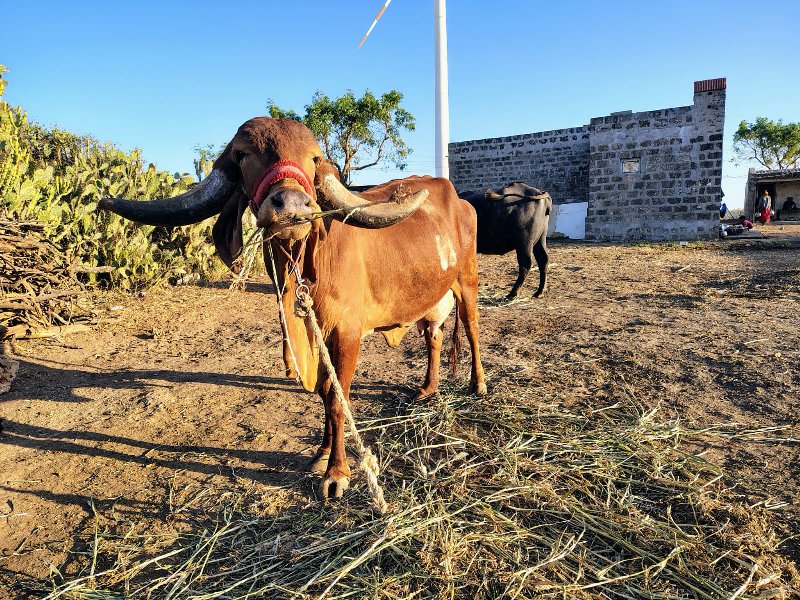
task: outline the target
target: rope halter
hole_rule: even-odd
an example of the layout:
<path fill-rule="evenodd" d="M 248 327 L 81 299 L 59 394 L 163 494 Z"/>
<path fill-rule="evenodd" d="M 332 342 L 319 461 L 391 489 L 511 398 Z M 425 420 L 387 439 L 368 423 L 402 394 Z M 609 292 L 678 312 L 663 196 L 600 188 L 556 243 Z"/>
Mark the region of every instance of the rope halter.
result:
<path fill-rule="evenodd" d="M 257 181 L 255 188 L 255 192 L 249 203 L 251 209 L 253 214 L 257 215 L 260 207 L 272 186 L 280 180 L 288 178 L 293 179 L 301 185 L 309 196 L 315 197 L 314 186 L 309 178 L 298 164 L 290 160 L 284 160 L 276 163 L 264 171 Z"/>

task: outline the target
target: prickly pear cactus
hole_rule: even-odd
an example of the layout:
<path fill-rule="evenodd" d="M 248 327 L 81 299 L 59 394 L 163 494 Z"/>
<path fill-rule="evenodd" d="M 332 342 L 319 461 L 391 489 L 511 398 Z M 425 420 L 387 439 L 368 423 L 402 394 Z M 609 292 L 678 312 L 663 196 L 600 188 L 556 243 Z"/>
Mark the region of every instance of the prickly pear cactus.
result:
<path fill-rule="evenodd" d="M 97 212 L 98 201 L 104 197 L 125 197 L 145 200 L 176 195 L 186 191 L 193 183 L 193 178 L 187 174 L 178 177 L 145 164 L 139 149 L 128 153 L 88 136 L 80 136 L 28 122 L 26 112 L 2 101 L 4 67 L 0 66 L 0 212 L 20 221 L 39 221 L 48 237 L 62 249 L 68 264 L 87 268 L 89 279 L 105 285 L 131 289 L 141 288 L 163 281 L 218 277 L 225 269 L 216 258 L 211 235 L 211 220 L 191 226 L 168 229 L 138 225 L 109 212 Z M 110 272 L 97 275 L 95 267 L 111 267 Z"/>

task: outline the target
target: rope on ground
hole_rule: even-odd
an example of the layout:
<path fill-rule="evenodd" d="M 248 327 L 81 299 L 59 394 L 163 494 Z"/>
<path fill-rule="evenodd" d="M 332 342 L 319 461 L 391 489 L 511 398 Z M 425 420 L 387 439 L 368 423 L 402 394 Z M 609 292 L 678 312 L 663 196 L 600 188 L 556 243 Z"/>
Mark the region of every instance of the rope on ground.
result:
<path fill-rule="evenodd" d="M 342 389 L 331 360 L 324 338 L 312 309 L 313 301 L 308 293 L 300 286 L 296 292 L 298 300 L 296 307 L 296 314 L 302 318 L 305 318 L 312 329 L 319 352 L 330 378 L 332 386 L 341 405 L 346 419 L 350 427 L 351 434 L 360 458 L 359 466 L 366 477 L 371 497 L 376 508 L 382 514 L 386 514 L 389 508 L 384 498 L 383 490 L 378 482 L 379 468 L 377 459 L 369 447 L 365 445 L 358 431 L 348 402 Z"/>

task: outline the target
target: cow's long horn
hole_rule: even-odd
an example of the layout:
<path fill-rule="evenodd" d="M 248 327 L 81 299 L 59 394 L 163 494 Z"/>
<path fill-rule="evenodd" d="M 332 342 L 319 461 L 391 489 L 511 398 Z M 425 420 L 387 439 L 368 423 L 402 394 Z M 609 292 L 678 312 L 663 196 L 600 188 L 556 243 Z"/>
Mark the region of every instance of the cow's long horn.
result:
<path fill-rule="evenodd" d="M 99 204 L 100 208 L 109 210 L 127 219 L 140 223 L 157 226 L 180 226 L 199 222 L 220 212 L 229 198 L 236 188 L 236 184 L 227 179 L 221 171 L 214 169 L 207 177 L 191 190 L 175 197 L 148 201 L 135 201 L 118 198 L 102 199 Z"/>
<path fill-rule="evenodd" d="M 329 206 L 324 207 L 341 211 L 333 218 L 366 228 L 375 229 L 386 227 L 399 222 L 413 214 L 422 204 L 428 196 L 428 189 L 423 189 L 413 193 L 403 193 L 402 188 L 398 189 L 392 196 L 382 201 L 369 201 L 350 192 L 331 174 L 327 174 L 317 186 L 317 191 Z"/>

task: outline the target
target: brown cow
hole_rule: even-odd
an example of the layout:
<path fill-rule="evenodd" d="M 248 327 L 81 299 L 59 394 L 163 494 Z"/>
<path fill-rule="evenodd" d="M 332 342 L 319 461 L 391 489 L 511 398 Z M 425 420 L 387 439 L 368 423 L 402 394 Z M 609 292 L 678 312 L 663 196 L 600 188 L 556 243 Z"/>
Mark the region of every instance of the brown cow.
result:
<path fill-rule="evenodd" d="M 345 453 L 343 412 L 322 365 L 306 322 L 294 313 L 298 284 L 307 286 L 338 377 L 347 398 L 356 367 L 361 338 L 374 331 L 382 332 L 390 346 L 396 346 L 414 322 L 424 332 L 428 348 L 428 370 L 419 398 L 436 392 L 442 339 L 440 327 L 456 300 L 457 317 L 463 321 L 472 352 L 472 392 L 487 393 L 479 356 L 477 298 L 476 213 L 468 203 L 458 198 L 449 180 L 417 176 L 380 185 L 357 197 L 342 186 L 309 129 L 297 121 L 259 117 L 245 122 L 217 161 L 211 174 L 194 189 L 176 198 L 142 202 L 114 199 L 101 201 L 101 206 L 137 222 L 170 226 L 192 223 L 220 213 L 212 233 L 219 255 L 230 267 L 243 246 L 241 219 L 248 203 L 257 216 L 257 226 L 265 228 L 264 259 L 269 266 L 274 258 L 277 268 L 276 288 L 283 291 L 284 360 L 289 377 L 298 377 L 308 391 L 318 391 L 323 398 L 326 418 L 323 439 L 311 468 L 326 468 L 321 487 L 323 496 L 340 496 L 349 484 L 350 473 Z M 308 220 L 324 209 L 337 212 L 316 220 Z"/>

